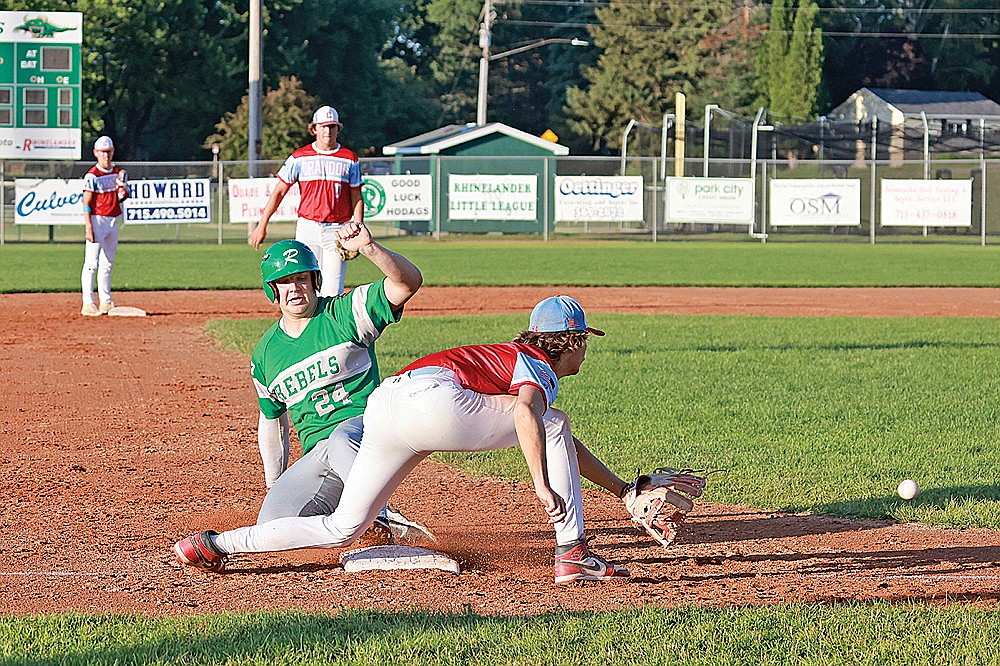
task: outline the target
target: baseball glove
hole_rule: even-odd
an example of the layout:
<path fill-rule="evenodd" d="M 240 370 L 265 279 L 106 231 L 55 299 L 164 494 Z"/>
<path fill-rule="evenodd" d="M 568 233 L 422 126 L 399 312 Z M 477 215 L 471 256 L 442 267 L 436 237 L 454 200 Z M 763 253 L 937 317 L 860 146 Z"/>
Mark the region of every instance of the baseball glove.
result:
<path fill-rule="evenodd" d="M 355 258 L 359 255 L 359 252 L 355 250 L 349 250 L 345 249 L 339 241 L 336 241 L 336 248 L 342 259 L 345 262 L 349 261 Z"/>
<path fill-rule="evenodd" d="M 625 490 L 621 498 L 634 523 L 666 548 L 675 540 L 678 529 L 694 506 L 693 500 L 701 496 L 705 488 L 708 475 L 712 473 L 704 470 L 659 468 L 650 474 L 640 474 Z"/>

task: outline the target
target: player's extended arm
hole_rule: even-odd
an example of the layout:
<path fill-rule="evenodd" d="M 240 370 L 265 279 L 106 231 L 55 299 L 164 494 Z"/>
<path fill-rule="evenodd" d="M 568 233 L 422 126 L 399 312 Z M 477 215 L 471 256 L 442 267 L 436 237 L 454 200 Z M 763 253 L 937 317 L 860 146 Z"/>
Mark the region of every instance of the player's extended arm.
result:
<path fill-rule="evenodd" d="M 577 450 L 577 454 L 581 476 L 621 498 L 629 484 L 616 475 L 578 439 L 574 436 L 574 442 Z"/>
<path fill-rule="evenodd" d="M 93 243 L 95 240 L 91 213 L 95 198 L 95 193 L 90 191 L 83 191 L 83 201 L 84 211 L 83 215 L 85 226 L 85 237 L 87 241 Z"/>
<path fill-rule="evenodd" d="M 364 213 L 364 206 L 361 188 L 352 188 L 350 190 L 350 195 L 352 215 L 352 221 L 358 222 L 363 221 Z"/>
<path fill-rule="evenodd" d="M 413 296 L 422 284 L 422 276 L 418 268 L 406 258 L 381 246 L 372 239 L 370 231 L 364 223 L 352 222 L 342 225 L 338 232 L 339 241 L 346 250 L 356 250 L 366 257 L 381 270 L 387 279 L 384 286 L 386 297 L 394 309 L 399 309 Z"/>
<path fill-rule="evenodd" d="M 271 217 L 277 209 L 286 194 L 291 187 L 291 185 L 279 179 L 262 211 L 260 219 L 250 236 L 248 242 L 254 249 L 258 249 L 261 244 L 266 238 L 267 227 Z"/>
<path fill-rule="evenodd" d="M 535 492 L 547 515 L 549 524 L 564 521 L 566 512 L 564 499 L 552 491 L 548 478 L 546 463 L 544 427 L 542 423 L 542 416 L 546 410 L 545 399 L 540 390 L 532 385 L 526 384 L 521 386 L 516 397 L 514 409 L 515 429 L 520 447 L 525 458 L 533 481 Z"/>
<path fill-rule="evenodd" d="M 258 428 L 258 444 L 263 465 L 266 488 L 270 489 L 287 467 L 290 450 L 289 438 L 290 434 L 288 417 L 287 412 L 277 418 L 269 419 L 263 413 L 259 413 Z"/>

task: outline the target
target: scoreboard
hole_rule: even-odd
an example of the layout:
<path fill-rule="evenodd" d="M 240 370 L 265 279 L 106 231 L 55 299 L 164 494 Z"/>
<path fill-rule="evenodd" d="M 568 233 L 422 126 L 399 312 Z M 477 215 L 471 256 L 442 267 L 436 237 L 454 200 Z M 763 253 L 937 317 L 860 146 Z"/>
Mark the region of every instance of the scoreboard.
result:
<path fill-rule="evenodd" d="M 4 12 L 0 13 L 0 159 L 81 159 L 81 51 L 84 14 L 77 12 Z"/>

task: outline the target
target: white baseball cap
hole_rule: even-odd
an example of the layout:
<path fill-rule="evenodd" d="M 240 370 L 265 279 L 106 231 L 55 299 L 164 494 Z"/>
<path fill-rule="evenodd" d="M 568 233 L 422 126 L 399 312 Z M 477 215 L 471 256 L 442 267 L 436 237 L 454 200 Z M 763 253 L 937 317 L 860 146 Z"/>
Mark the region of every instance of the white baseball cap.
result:
<path fill-rule="evenodd" d="M 110 150 L 114 150 L 114 146 L 113 142 L 111 138 L 107 136 L 100 136 L 95 142 L 94 146 L 94 150 L 99 151 Z"/>
<path fill-rule="evenodd" d="M 328 105 L 324 105 L 314 112 L 312 119 L 312 124 L 321 126 L 333 124 L 342 125 L 342 124 L 339 120 L 339 115 L 336 109 Z"/>

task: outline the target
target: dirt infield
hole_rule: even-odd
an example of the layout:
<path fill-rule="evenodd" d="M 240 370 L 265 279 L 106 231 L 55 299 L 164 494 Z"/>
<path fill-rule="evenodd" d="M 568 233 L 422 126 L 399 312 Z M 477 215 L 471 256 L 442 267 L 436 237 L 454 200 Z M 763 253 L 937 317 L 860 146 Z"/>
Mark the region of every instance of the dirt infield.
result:
<path fill-rule="evenodd" d="M 245 358 L 217 350 L 201 329 L 207 318 L 274 316 L 260 291 L 123 293 L 120 304 L 144 307 L 152 316 L 136 319 L 80 317 L 76 294 L 0 295 L 0 379 L 3 383 L 0 492 L 0 613 L 108 611 L 165 615 L 283 609 L 327 611 L 346 606 L 392 609 L 470 610 L 482 614 L 533 614 L 555 610 L 606 610 L 654 604 L 726 605 L 858 599 L 970 600 L 994 607 L 1000 598 L 1000 533 L 984 530 L 943 530 L 908 524 L 781 513 L 704 502 L 669 552 L 633 532 L 616 500 L 595 490 L 585 493 L 588 524 L 601 554 L 631 567 L 631 582 L 558 587 L 551 584 L 551 539 L 529 487 L 497 479 L 473 479 L 440 464 L 425 463 L 406 481 L 393 502 L 434 529 L 442 539 L 441 549 L 460 559 L 462 575 L 428 572 L 346 574 L 337 565 L 338 550 L 233 557 L 231 573 L 219 576 L 180 567 L 169 549 L 174 540 L 195 530 L 229 528 L 253 522 L 263 494 L 252 393 Z M 696 313 L 873 316 L 1000 316 L 1000 289 L 678 289 L 424 288 L 407 310 L 410 315 L 526 311 L 539 299 L 560 290 L 578 296 L 589 312 Z"/>

